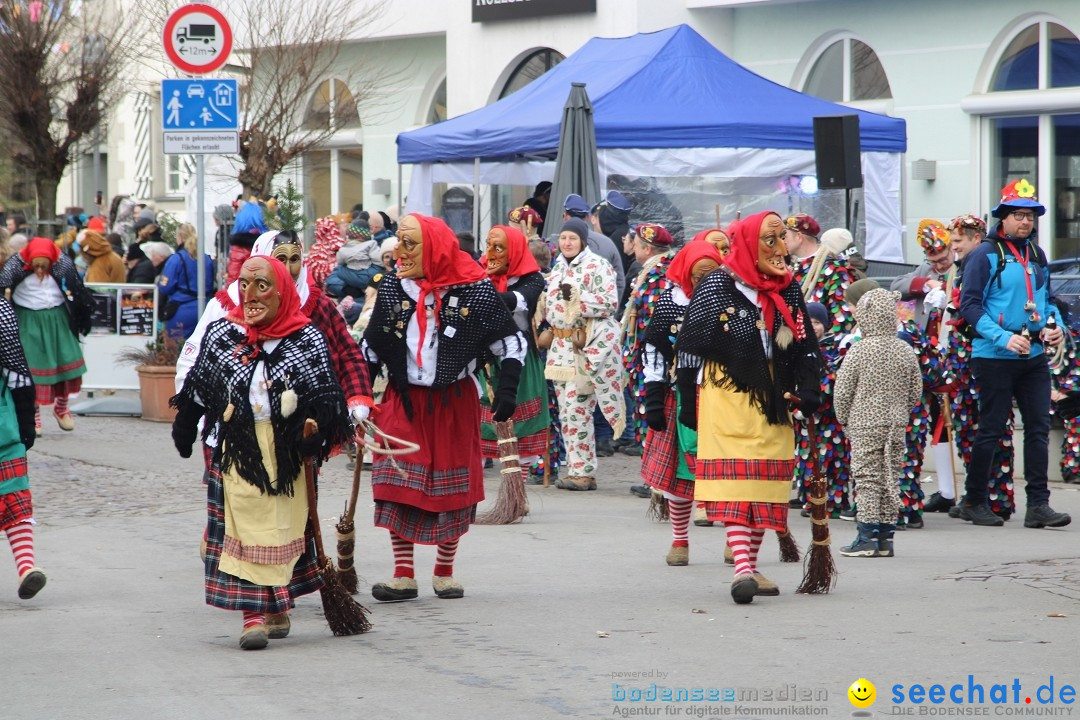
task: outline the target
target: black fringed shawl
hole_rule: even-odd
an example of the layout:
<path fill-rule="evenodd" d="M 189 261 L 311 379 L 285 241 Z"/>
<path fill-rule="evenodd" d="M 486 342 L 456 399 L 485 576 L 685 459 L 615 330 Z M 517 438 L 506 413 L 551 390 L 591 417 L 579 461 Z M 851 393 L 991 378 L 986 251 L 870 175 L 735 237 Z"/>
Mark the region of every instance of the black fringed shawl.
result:
<path fill-rule="evenodd" d="M 506 292 L 497 293 L 512 314 L 517 306 L 517 298 L 515 294 L 520 294 L 525 302 L 527 310 L 527 319 L 531 326 L 531 322 L 536 313 L 537 306 L 546 289 L 546 280 L 541 272 L 532 272 L 518 277 L 513 285 L 509 285 Z M 525 336 L 530 348 L 535 350 L 535 343 L 531 327 L 523 329 L 519 328 Z"/>
<path fill-rule="evenodd" d="M 485 279 L 478 282 L 450 287 L 441 301 L 440 313 L 436 329 L 438 341 L 434 388 L 444 388 L 456 381 L 464 369 L 474 360 L 481 366 L 491 360 L 489 347 L 504 339 L 513 336 L 512 342 L 524 342 L 516 323 L 490 281 Z M 408 347 L 407 330 L 409 322 L 416 310 L 416 303 L 402 287 L 400 278 L 387 275 L 379 286 L 375 307 L 364 334 L 364 341 L 376 354 L 380 364 L 386 365 L 389 382 L 401 396 L 406 412 L 411 417 L 411 404 L 408 393 L 407 352 L 415 355 L 416 349 Z"/>
<path fill-rule="evenodd" d="M 203 339 L 198 356 L 179 394 L 173 397 L 170 404 L 180 410 L 192 402 L 204 405 L 207 421 L 203 433 L 204 441 L 215 428 L 222 455 L 222 471 L 235 467 L 240 476 L 269 495 L 293 495 L 293 481 L 300 472 L 303 462 L 296 445 L 306 419 L 314 418 L 324 441 L 321 459 L 325 459 L 332 447 L 349 442 L 354 432 L 344 394 L 333 370 L 325 338 L 319 330 L 309 324 L 282 339 L 272 351 L 261 350 L 255 358 L 249 358 L 254 348 L 247 344 L 243 329 L 226 318 L 210 324 Z M 278 478 L 270 479 L 264 466 L 255 432 L 254 415 L 248 398 L 256 366 L 260 360 L 265 363 Z M 297 394 L 297 408 L 286 418 L 282 416 L 282 395 L 289 387 Z M 225 422 L 224 413 L 230 401 L 234 407 L 231 418 Z"/>
<path fill-rule="evenodd" d="M 11 304 L 0 297 L 0 376 L 11 389 L 26 387 L 33 387 L 33 381 L 20 338 L 17 318 Z"/>
<path fill-rule="evenodd" d="M 695 290 L 676 341 L 679 367 L 701 367 L 703 361 L 716 363 L 702 382 L 710 382 L 720 387 L 750 394 L 752 404 L 762 412 L 770 424 L 791 424 L 784 394 L 804 390 L 818 391 L 823 370 L 820 352 L 798 283 L 793 281 L 780 293 L 801 331 L 786 350 L 776 344 L 776 334 L 785 324 L 778 310 L 774 310 L 772 345 L 773 354 L 771 375 L 757 322 L 762 311 L 737 288 L 733 277 L 727 272 L 713 272 L 708 275 Z"/>
<path fill-rule="evenodd" d="M 664 359 L 666 365 L 670 367 L 675 361 L 675 345 L 688 306 L 677 304 L 672 297 L 673 287 L 667 287 L 655 301 L 645 333 L 642 345 L 649 344 L 653 345 Z"/>

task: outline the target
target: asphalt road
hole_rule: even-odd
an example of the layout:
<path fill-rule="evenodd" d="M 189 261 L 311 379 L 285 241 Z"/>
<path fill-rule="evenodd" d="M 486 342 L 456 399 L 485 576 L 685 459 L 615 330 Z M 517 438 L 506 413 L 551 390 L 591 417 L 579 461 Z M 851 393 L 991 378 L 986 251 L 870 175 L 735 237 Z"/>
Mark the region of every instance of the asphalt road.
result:
<path fill-rule="evenodd" d="M 1026 530 L 1019 515 L 1002 528 L 976 528 L 941 515 L 927 516 L 925 529 L 897 534 L 895 559 L 844 559 L 835 550 L 854 535 L 850 523 L 832 522 L 838 582 L 829 595 L 795 595 L 802 566 L 778 563 L 775 538 L 767 537 L 761 571 L 779 582 L 783 594 L 736 607 L 727 592 L 732 570 L 722 564 L 723 529 L 691 527 L 691 565 L 675 569 L 664 564 L 671 530 L 645 517 L 647 502 L 627 493 L 637 478 L 637 458 L 603 459 L 596 493 L 530 488 L 531 515 L 518 526 L 474 527 L 461 543 L 455 574 L 467 590 L 461 600 L 439 600 L 429 586 L 434 547 L 416 549 L 419 600 L 385 606 L 363 595 L 375 628 L 363 636 L 335 638 L 324 623 L 318 593 L 299 600 L 290 637 L 256 653 L 238 650 L 239 618 L 204 604 L 198 544 L 205 517 L 199 459 L 181 460 L 171 446 L 168 426 L 130 418 L 85 417 L 71 434 L 50 426 L 29 457 L 36 509 L 38 562 L 48 572 L 48 586 L 32 601 L 17 600 L 15 571 L 5 548 L 0 554 L 0 643 L 5 681 L 0 717 L 21 719 L 398 718 L 708 717 L 851 716 L 847 688 L 861 677 L 877 686 L 872 715 L 958 712 L 1071 711 L 1072 704 L 1042 705 L 1035 693 L 1053 677 L 1056 698 L 1064 685 L 1080 686 L 1075 659 L 1080 618 L 1080 525 L 1061 530 Z M 370 487 L 363 487 L 358 513 L 358 565 L 362 586 L 389 578 L 393 563 L 387 534 L 370 526 Z M 338 457 L 329 463 L 321 483 L 323 532 L 330 539 L 352 476 Z M 963 705 L 907 702 L 910 685 L 962 684 Z M 987 703 L 993 685 L 1019 682 L 1018 702 L 1004 705 L 967 704 L 968 683 L 984 686 Z M 1080 518 L 1080 498 L 1074 487 L 1054 483 L 1053 505 Z M 795 516 L 792 526 L 801 546 L 809 545 L 809 522 Z M 488 495 L 494 498 L 499 476 L 488 471 Z M 894 703 L 897 684 L 905 702 Z"/>

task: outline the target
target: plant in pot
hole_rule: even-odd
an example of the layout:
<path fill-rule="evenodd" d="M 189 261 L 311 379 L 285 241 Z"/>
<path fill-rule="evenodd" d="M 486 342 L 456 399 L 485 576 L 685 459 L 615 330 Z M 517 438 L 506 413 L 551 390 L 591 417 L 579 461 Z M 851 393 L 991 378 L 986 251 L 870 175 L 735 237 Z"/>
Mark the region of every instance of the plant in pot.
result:
<path fill-rule="evenodd" d="M 169 407 L 169 399 L 175 394 L 174 383 L 176 372 L 176 363 L 183 344 L 162 329 L 154 339 L 146 343 L 144 347 L 126 347 L 115 355 L 118 363 L 135 365 L 135 369 L 139 377 L 141 412 L 142 419 L 158 422 L 172 422 L 175 416 L 175 410 Z"/>

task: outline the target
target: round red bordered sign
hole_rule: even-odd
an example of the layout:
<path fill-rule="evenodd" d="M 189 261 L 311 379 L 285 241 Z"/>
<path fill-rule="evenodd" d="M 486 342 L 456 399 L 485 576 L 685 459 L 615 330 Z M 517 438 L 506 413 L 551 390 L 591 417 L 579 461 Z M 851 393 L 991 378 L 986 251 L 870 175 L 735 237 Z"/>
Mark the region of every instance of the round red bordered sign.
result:
<path fill-rule="evenodd" d="M 205 74 L 215 71 L 225 64 L 231 52 L 233 39 L 231 29 L 224 15 L 215 8 L 204 4 L 189 4 L 179 8 L 170 15 L 165 24 L 163 32 L 163 44 L 167 57 L 181 71 L 192 74 Z"/>

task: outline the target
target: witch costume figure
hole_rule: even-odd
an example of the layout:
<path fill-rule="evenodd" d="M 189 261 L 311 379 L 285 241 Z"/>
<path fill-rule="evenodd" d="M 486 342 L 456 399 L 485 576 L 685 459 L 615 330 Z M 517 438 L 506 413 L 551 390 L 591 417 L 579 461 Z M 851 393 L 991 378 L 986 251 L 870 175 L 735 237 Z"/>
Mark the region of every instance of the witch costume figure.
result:
<path fill-rule="evenodd" d="M 15 314 L 8 302 L 0 298 L 0 529 L 6 536 L 13 554 L 19 578 L 18 595 L 19 599 L 31 599 L 45 586 L 46 576 L 43 570 L 35 565 L 33 526 L 33 508 L 28 472 L 26 452 L 33 446 L 36 436 L 34 423 L 35 411 L 34 385 L 19 337 L 19 329 Z"/>
<path fill-rule="evenodd" d="M 286 637 L 291 625 L 288 614 L 297 597 L 322 588 L 313 537 L 308 527 L 308 501 L 302 458 L 326 459 L 331 448 L 351 440 L 354 431 L 344 394 L 335 374 L 325 337 L 300 310 L 300 300 L 288 270 L 277 259 L 254 255 L 243 263 L 238 280 L 241 302 L 223 319 L 213 322 L 205 333 L 199 353 L 181 391 L 170 402 L 178 410 L 171 434 L 181 457 L 190 457 L 200 418 L 206 416 L 202 439 L 215 438 L 208 484 L 208 525 L 205 567 L 206 604 L 244 614 L 239 646 L 246 650 L 264 649 L 270 639 Z M 304 437 L 306 420 L 314 419 L 318 432 Z"/>
<path fill-rule="evenodd" d="M 37 436 L 41 435 L 40 405 L 54 405 L 53 414 L 61 430 L 74 431 L 74 419 L 68 408 L 69 399 L 81 391 L 82 376 L 87 372 L 78 337 L 89 333 L 92 300 L 81 281 L 73 261 L 60 253 L 55 243 L 47 238 L 35 237 L 20 252 L 7 259 L 0 271 L 0 287 L 14 306 L 20 337 L 36 388 L 35 427 Z"/>
<path fill-rule="evenodd" d="M 252 248 L 252 254 L 270 256 L 280 261 L 289 271 L 301 305 L 300 310 L 325 337 L 328 344 L 335 373 L 346 396 L 354 422 L 359 423 L 367 418 L 373 403 L 371 386 L 366 363 L 335 303 L 310 280 L 309 271 L 304 262 L 303 243 L 294 231 L 268 231 L 257 239 Z M 195 329 L 186 342 L 177 362 L 176 390 L 179 391 L 199 351 L 203 336 L 211 323 L 226 316 L 242 302 L 239 282 L 235 281 L 226 288 L 220 291 L 208 302 Z"/>
<path fill-rule="evenodd" d="M 374 375 L 385 366 L 389 386 L 377 410 L 377 425 L 387 435 L 420 445 L 417 451 L 391 457 L 373 447 L 372 487 L 375 502 L 374 525 L 389 530 L 394 556 L 393 579 L 373 585 L 372 596 L 379 601 L 406 601 L 419 596 L 412 562 L 415 543 L 438 546 L 432 582 L 435 595 L 445 599 L 462 598 L 465 588 L 453 575 L 453 564 L 459 542 L 475 518 L 477 504 L 484 499 L 483 471 L 480 451 L 480 385 L 475 373 L 491 357 L 500 358 L 499 379 L 492 404 L 494 422 L 509 420 L 515 411 L 518 385 L 528 345 L 485 271 L 461 248 L 453 231 L 440 219 L 410 213 L 399 222 L 396 275 L 383 277 L 363 340 L 363 350 Z"/>
<path fill-rule="evenodd" d="M 649 429 L 645 439 L 641 475 L 647 485 L 661 492 L 667 501 L 673 537 L 666 561 L 671 566 L 689 565 L 688 529 L 694 502 L 694 486 L 697 444 L 696 431 L 677 422 L 681 398 L 674 384 L 675 346 L 686 310 L 696 286 L 722 263 L 722 257 L 711 243 L 693 241 L 675 255 L 666 271 L 668 287 L 655 302 L 643 338 L 643 349 L 640 358 L 644 380 L 645 419 Z"/>
<path fill-rule="evenodd" d="M 749 603 L 759 594 L 778 594 L 779 588 L 757 571 L 757 554 L 766 529 L 786 531 L 789 495 L 794 466 L 794 438 L 789 409 L 790 401 L 806 416 L 820 406 L 819 387 L 823 369 L 817 343 L 800 289 L 785 264 L 784 224 L 776 213 L 764 211 L 736 223 L 732 229 L 732 253 L 724 258 L 723 272 L 712 272 L 696 287 L 676 342 L 681 424 L 699 431 L 694 493 L 696 501 L 704 501 L 708 520 L 724 522 L 736 565 L 730 594 L 737 604 Z"/>
<path fill-rule="evenodd" d="M 547 387 L 543 367 L 533 335 L 532 322 L 539 299 L 543 296 L 546 282 L 522 232 L 509 226 L 496 225 L 489 231 L 486 258 L 487 272 L 500 297 L 513 316 L 515 323 L 526 339 L 528 347 L 518 386 L 516 409 L 512 418 L 521 467 L 527 467 L 544 455 L 550 418 L 547 401 Z M 484 458 L 499 458 L 495 426 L 490 401 L 481 406 L 481 447 Z M 491 364 L 490 388 L 498 388 L 499 362 Z"/>

